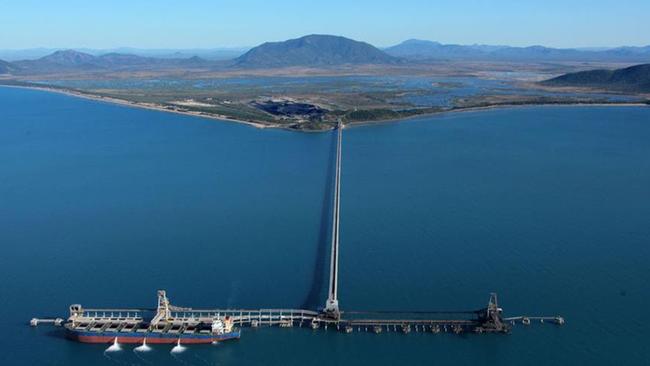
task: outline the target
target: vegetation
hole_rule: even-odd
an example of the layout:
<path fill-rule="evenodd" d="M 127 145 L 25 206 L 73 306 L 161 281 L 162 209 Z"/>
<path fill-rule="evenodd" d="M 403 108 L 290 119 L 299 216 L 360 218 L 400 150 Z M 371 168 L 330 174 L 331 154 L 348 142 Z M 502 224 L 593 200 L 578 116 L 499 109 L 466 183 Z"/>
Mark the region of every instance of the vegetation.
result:
<path fill-rule="evenodd" d="M 650 64 L 643 64 L 622 69 L 612 70 L 593 70 L 574 73 L 570 73 L 542 82 L 542 84 L 552 86 L 562 86 L 585 87 L 601 88 L 610 90 L 630 92 L 650 92 Z"/>
<path fill-rule="evenodd" d="M 392 120 L 406 118 L 418 115 L 436 113 L 444 110 L 441 108 L 422 108 L 402 110 L 395 110 L 380 108 L 376 109 L 367 109 L 350 111 L 344 114 L 343 119 L 344 122 L 356 122 L 379 121 Z"/>

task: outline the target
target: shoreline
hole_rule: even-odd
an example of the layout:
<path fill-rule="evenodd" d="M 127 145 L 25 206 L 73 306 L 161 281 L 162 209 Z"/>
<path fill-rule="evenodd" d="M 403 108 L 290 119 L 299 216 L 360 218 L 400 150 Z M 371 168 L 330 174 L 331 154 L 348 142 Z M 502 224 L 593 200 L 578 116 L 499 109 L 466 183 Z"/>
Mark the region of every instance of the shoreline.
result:
<path fill-rule="evenodd" d="M 243 124 L 260 129 L 271 128 L 286 128 L 276 124 L 266 124 L 240 120 L 229 118 L 224 116 L 210 115 L 199 112 L 174 110 L 165 108 L 164 106 L 153 104 L 135 102 L 117 98 L 109 97 L 105 97 L 93 94 L 64 89 L 54 88 L 43 86 L 11 85 L 6 84 L 0 84 L 0 87 L 27 89 L 51 92 L 84 99 L 118 105 L 128 107 L 146 109 L 163 112 L 172 113 L 215 120 Z"/>
<path fill-rule="evenodd" d="M 626 103 L 622 102 L 602 103 L 603 102 L 593 103 L 576 102 L 574 103 L 537 103 L 515 104 L 497 104 L 485 106 L 465 107 L 458 107 L 447 110 L 443 110 L 436 112 L 418 114 L 397 119 L 377 120 L 370 121 L 352 122 L 347 123 L 345 127 L 362 127 L 377 124 L 382 124 L 406 122 L 421 118 L 439 116 L 448 114 L 467 113 L 503 109 L 512 109 L 538 107 L 650 107 L 650 105 L 644 103 L 634 102 Z"/>
<path fill-rule="evenodd" d="M 279 124 L 255 122 L 234 119 L 224 116 L 205 114 L 204 112 L 184 111 L 169 109 L 161 105 L 129 101 L 124 99 L 102 96 L 73 90 L 44 86 L 17 85 L 5 84 L 0 83 L 0 87 L 28 89 L 57 93 L 69 96 L 128 107 L 145 109 L 202 118 L 219 121 L 241 124 L 260 129 L 282 129 L 297 132 L 305 132 L 312 133 L 329 131 L 333 129 L 315 130 L 303 130 L 292 128 Z M 490 110 L 514 108 L 541 107 L 649 107 L 649 104 L 638 102 L 617 102 L 607 103 L 597 102 L 593 103 L 577 102 L 568 102 L 566 103 L 526 103 L 518 104 L 509 103 L 468 107 L 459 107 L 427 113 L 417 114 L 396 119 L 373 120 L 345 123 L 345 127 L 359 127 L 380 124 L 407 122 L 415 119 L 450 114 L 485 111 Z"/>

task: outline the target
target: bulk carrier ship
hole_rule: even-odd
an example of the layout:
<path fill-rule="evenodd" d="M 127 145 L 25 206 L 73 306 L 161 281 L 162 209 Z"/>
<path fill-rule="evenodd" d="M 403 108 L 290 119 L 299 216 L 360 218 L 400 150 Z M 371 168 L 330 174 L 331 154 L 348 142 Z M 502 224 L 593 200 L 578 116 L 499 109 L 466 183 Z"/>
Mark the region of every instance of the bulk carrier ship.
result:
<path fill-rule="evenodd" d="M 86 343 L 166 344 L 204 344 L 215 343 L 240 337 L 240 330 L 234 327 L 231 317 L 189 308 L 183 308 L 172 306 L 163 290 L 158 290 L 158 304 L 155 314 L 151 319 L 147 320 L 147 310 L 129 309 L 84 309 L 80 304 L 70 305 L 70 316 L 64 325 L 68 338 Z"/>

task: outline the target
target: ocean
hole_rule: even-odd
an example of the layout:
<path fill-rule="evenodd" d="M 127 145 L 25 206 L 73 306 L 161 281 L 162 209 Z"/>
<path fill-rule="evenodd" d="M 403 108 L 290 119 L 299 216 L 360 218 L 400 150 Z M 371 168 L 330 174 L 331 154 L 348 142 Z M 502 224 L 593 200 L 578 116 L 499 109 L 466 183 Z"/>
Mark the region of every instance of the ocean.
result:
<path fill-rule="evenodd" d="M 346 128 L 343 145 L 339 298 L 342 310 L 473 310 L 486 306 L 490 292 L 497 292 L 506 316 L 563 315 L 567 323 L 562 327 L 550 324 L 516 325 L 510 335 L 368 333 L 276 328 L 244 329 L 241 340 L 217 345 L 188 347 L 182 354 L 170 354 L 170 346 L 152 346 L 153 351 L 136 355 L 126 344 L 121 352 L 105 353 L 106 345 L 79 344 L 65 339 L 60 328 L 27 326 L 31 317 L 65 316 L 72 302 L 89 307 L 155 307 L 157 289 L 164 288 L 178 306 L 248 308 L 321 307 L 326 299 L 331 191 L 335 134 L 256 129 L 245 125 L 109 104 L 36 90 L 0 88 L 0 303 L 3 314 L 2 365 L 467 365 L 650 364 L 645 318 L 650 301 L 650 107 L 528 107 L 442 114 L 407 121 Z"/>

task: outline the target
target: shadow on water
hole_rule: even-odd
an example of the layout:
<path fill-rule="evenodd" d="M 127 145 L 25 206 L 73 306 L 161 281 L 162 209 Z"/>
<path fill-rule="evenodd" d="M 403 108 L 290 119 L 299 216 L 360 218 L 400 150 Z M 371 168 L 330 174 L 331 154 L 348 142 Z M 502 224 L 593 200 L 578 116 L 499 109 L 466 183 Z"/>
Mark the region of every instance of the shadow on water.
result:
<path fill-rule="evenodd" d="M 61 339 L 66 339 L 67 341 L 67 337 L 64 329 L 60 328 L 54 328 L 56 329 L 46 331 L 45 334 L 46 336 Z"/>
<path fill-rule="evenodd" d="M 323 194 L 320 225 L 312 279 L 312 283 L 309 291 L 303 303 L 302 308 L 307 309 L 315 309 L 321 306 L 325 299 L 321 298 L 326 281 L 326 276 L 325 276 L 328 260 L 329 241 L 331 237 L 332 206 L 334 182 L 334 173 L 336 157 L 336 142 L 337 132 L 335 129 L 331 136 L 329 148 L 330 153 L 327 167 L 326 176 L 329 184 L 326 184 Z"/>

